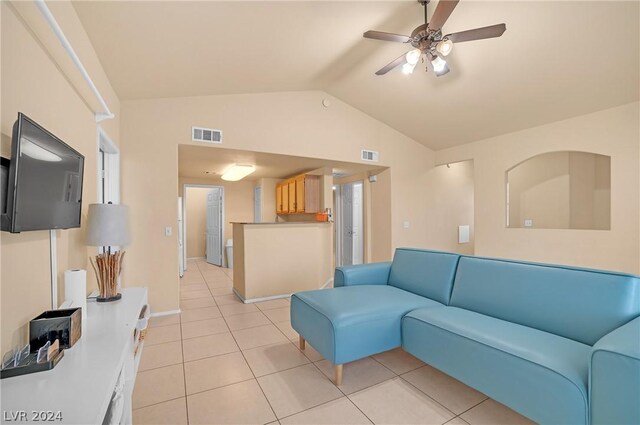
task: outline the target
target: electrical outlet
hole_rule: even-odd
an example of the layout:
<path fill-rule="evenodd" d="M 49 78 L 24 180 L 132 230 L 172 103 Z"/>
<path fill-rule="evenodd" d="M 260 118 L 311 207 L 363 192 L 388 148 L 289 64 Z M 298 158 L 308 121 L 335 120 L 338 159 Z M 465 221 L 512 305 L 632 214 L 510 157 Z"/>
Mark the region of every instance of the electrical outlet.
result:
<path fill-rule="evenodd" d="M 533 220 L 529 219 L 525 219 L 524 222 L 524 226 L 527 227 L 533 227 Z"/>
<path fill-rule="evenodd" d="M 409 221 L 404 221 L 403 223 L 403 227 L 404 229 L 408 229 L 410 228 L 410 224 Z"/>
<path fill-rule="evenodd" d="M 169 237 L 172 236 L 172 228 L 171 226 L 167 226 L 166 228 L 165 226 L 165 236 Z"/>

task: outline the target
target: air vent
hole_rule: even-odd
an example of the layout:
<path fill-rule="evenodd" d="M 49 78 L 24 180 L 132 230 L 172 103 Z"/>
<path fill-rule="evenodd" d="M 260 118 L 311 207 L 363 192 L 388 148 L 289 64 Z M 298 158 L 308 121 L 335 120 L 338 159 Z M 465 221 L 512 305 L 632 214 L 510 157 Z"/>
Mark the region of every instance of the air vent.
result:
<path fill-rule="evenodd" d="M 211 143 L 222 143 L 222 131 L 220 130 L 203 128 L 199 127 L 192 127 L 192 140 L 197 141 Z"/>
<path fill-rule="evenodd" d="M 361 150 L 361 160 L 373 162 L 378 162 L 379 160 L 379 153 L 376 151 L 365 150 Z"/>

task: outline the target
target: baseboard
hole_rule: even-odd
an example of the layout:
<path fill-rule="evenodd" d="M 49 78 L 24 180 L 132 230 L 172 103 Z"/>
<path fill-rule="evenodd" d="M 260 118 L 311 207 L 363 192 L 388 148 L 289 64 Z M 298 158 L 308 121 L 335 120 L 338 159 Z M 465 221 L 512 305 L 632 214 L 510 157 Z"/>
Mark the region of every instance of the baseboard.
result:
<path fill-rule="evenodd" d="M 248 304 L 259 302 L 268 301 L 278 299 L 286 298 L 290 298 L 292 294 L 277 295 L 273 296 L 263 297 L 258 298 L 246 299 L 237 292 L 235 288 L 233 288 L 233 291 L 236 296 L 241 299 L 243 303 Z M 318 289 L 324 289 L 332 285 L 334 279 L 330 278 Z"/>
<path fill-rule="evenodd" d="M 260 302 L 273 300 L 277 299 L 288 298 L 292 295 L 290 294 L 278 295 L 258 298 L 246 299 L 239 294 L 234 287 L 233 290 L 234 294 L 238 297 L 246 304 L 250 304 Z"/>
<path fill-rule="evenodd" d="M 327 288 L 331 283 L 332 288 L 333 286 L 333 278 L 331 278 L 327 280 L 319 289 L 323 289 Z"/>
<path fill-rule="evenodd" d="M 195 260 L 199 259 L 203 259 L 207 258 L 203 256 L 201 257 L 187 257 L 187 260 Z"/>
<path fill-rule="evenodd" d="M 151 313 L 151 317 L 158 317 L 172 315 L 179 314 L 181 313 L 181 309 L 175 309 L 177 310 L 172 310 L 157 312 L 153 312 Z"/>

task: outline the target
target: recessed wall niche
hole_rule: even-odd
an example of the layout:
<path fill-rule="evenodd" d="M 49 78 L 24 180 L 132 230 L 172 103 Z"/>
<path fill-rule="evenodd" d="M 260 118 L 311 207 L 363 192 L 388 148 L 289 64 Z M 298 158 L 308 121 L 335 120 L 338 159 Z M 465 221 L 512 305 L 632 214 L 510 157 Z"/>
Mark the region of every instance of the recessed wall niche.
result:
<path fill-rule="evenodd" d="M 582 229 L 601 230 L 609 230 L 611 213 L 611 157 L 588 152 L 562 151 L 541 154 L 523 161 L 506 172 L 506 190 L 507 198 L 506 223 L 508 228 Z"/>

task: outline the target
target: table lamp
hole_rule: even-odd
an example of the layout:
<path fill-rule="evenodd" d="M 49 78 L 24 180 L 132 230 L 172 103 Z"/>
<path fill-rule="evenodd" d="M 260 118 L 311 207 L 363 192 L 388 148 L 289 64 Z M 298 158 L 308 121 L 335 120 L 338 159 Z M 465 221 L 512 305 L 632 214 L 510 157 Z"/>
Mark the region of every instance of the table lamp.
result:
<path fill-rule="evenodd" d="M 117 292 L 118 278 L 122 269 L 122 263 L 125 252 L 120 249 L 112 253 L 112 247 L 122 247 L 128 244 L 130 240 L 129 231 L 128 206 L 109 203 L 107 204 L 89 204 L 88 221 L 86 233 L 86 245 L 103 247 L 103 252 L 95 257 L 90 257 L 90 262 L 96 274 L 99 291 L 98 302 L 109 302 L 119 300 L 122 295 Z"/>

